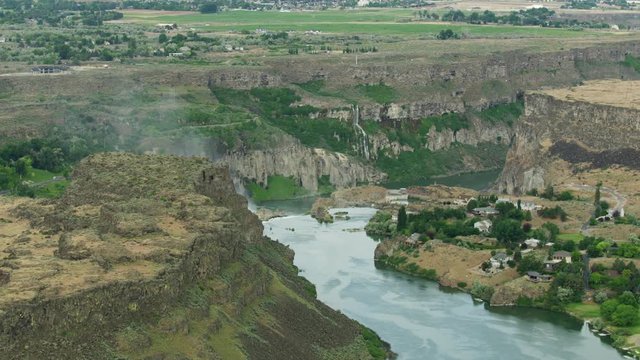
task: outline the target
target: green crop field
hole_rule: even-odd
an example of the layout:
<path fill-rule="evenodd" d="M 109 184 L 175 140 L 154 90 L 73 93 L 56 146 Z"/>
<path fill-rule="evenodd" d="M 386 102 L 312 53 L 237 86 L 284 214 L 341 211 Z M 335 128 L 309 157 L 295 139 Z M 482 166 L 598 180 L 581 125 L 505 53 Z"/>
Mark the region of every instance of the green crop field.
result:
<path fill-rule="evenodd" d="M 221 32 L 263 29 L 274 31 L 301 31 L 314 30 L 328 33 L 386 35 L 416 35 L 433 34 L 445 29 L 450 29 L 460 34 L 471 37 L 573 37 L 596 36 L 606 33 L 598 31 L 577 31 L 569 29 L 562 29 L 522 26 L 496 25 L 472 25 L 460 23 L 439 23 L 409 22 L 413 17 L 414 10 L 407 9 L 383 10 L 337 10 L 290 12 L 264 11 L 228 11 L 215 14 L 185 13 L 176 13 L 156 11 L 124 11 L 124 21 L 129 22 L 150 24 L 167 23 L 176 23 L 180 25 L 189 25 L 199 31 Z"/>

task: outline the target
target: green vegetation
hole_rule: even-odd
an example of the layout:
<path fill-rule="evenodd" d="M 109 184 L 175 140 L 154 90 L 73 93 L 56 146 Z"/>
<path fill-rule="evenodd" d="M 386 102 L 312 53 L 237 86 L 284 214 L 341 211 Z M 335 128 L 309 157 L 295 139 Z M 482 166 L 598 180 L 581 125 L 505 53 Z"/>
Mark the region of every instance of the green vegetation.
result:
<path fill-rule="evenodd" d="M 487 108 L 477 113 L 478 116 L 484 121 L 491 123 L 498 123 L 502 122 L 506 124 L 511 127 L 516 120 L 521 116 L 524 110 L 524 100 L 519 100 L 511 103 L 502 104 Z"/>
<path fill-rule="evenodd" d="M 562 233 L 557 235 L 557 239 L 563 241 L 572 241 L 576 243 L 580 243 L 584 238 L 583 234 L 577 233 Z"/>
<path fill-rule="evenodd" d="M 457 131 L 461 129 L 465 129 L 469 127 L 469 121 L 463 114 L 455 113 L 448 113 L 438 116 L 432 116 L 421 120 L 420 127 L 420 135 L 424 136 L 428 133 L 431 128 L 435 126 L 436 131 L 442 131 L 445 129 L 450 129 L 454 131 Z"/>
<path fill-rule="evenodd" d="M 387 357 L 387 353 L 384 344 L 377 334 L 367 327 L 361 326 L 360 331 L 366 343 L 366 346 L 369 353 L 374 360 L 385 360 Z"/>
<path fill-rule="evenodd" d="M 248 186 L 252 198 L 257 201 L 281 200 L 290 199 L 307 195 L 309 195 L 309 192 L 298 184 L 293 178 L 277 175 L 273 176 L 269 176 L 267 184 L 265 188 L 254 182 L 249 183 Z"/>
<path fill-rule="evenodd" d="M 266 28 L 270 31 L 319 31 L 327 33 L 380 35 L 409 35 L 418 36 L 428 33 L 436 34 L 442 30 L 450 29 L 454 32 L 464 34 L 469 37 L 492 37 L 513 36 L 538 37 L 573 37 L 586 35 L 566 29 L 558 29 L 538 27 L 526 27 L 491 25 L 457 24 L 439 24 L 401 21 L 415 16 L 412 9 L 386 9 L 382 10 L 366 9 L 361 9 L 353 11 L 342 11 L 335 9 L 321 11 L 293 12 L 261 11 L 228 11 L 215 14 L 201 14 L 197 13 L 173 15 L 157 14 L 143 14 L 124 11 L 124 20 L 149 24 L 166 23 L 176 23 L 188 25 L 198 30 L 225 32 L 232 31 L 254 31 L 258 28 Z"/>
<path fill-rule="evenodd" d="M 248 91 L 212 87 L 211 91 L 221 103 L 261 117 L 265 122 L 288 133 L 300 140 L 304 144 L 311 147 L 319 147 L 345 153 L 354 153 L 351 145 L 355 138 L 355 133 L 350 123 L 332 119 L 311 119 L 308 115 L 319 110 L 308 106 L 294 106 L 293 104 L 301 99 L 293 90 L 285 88 L 255 88 Z"/>
<path fill-rule="evenodd" d="M 623 64 L 632 68 L 637 72 L 640 72 L 640 58 L 637 58 L 631 55 L 626 55 L 625 59 L 623 62 Z"/>
<path fill-rule="evenodd" d="M 494 292 L 494 288 L 490 286 L 486 285 L 484 285 L 476 281 L 472 284 L 470 291 L 470 292 L 473 297 L 484 300 L 485 301 L 489 301 L 491 298 Z"/>
<path fill-rule="evenodd" d="M 393 102 L 397 97 L 394 89 L 391 87 L 382 83 L 378 84 L 374 84 L 370 85 L 369 84 L 359 85 L 356 87 L 363 95 L 372 100 L 380 104 L 387 104 Z"/>
<path fill-rule="evenodd" d="M 365 227 L 365 231 L 367 235 L 375 239 L 386 238 L 390 237 L 394 234 L 395 230 L 395 225 L 392 220 L 392 216 L 390 213 L 383 211 L 378 211 L 370 220 Z"/>

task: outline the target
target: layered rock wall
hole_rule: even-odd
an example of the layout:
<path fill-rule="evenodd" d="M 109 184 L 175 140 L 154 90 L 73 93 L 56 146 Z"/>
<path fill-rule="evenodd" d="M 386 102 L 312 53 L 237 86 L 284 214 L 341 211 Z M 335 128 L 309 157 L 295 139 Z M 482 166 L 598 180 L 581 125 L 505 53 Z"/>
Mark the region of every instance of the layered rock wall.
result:
<path fill-rule="evenodd" d="M 640 109 L 631 107 L 606 104 L 596 97 L 591 102 L 566 99 L 542 93 L 530 93 L 525 96 L 525 114 L 516 127 L 512 146 L 508 152 L 505 167 L 498 182 L 498 191 L 512 193 L 525 192 L 535 188 L 540 189 L 553 182 L 548 176 L 547 166 L 555 157 L 566 157 L 559 151 L 552 151 L 555 144 L 568 143 L 574 144 L 571 148 L 594 154 L 619 150 L 640 150 Z M 597 166 L 613 165 L 614 161 L 608 164 L 601 163 Z M 568 156 L 565 160 L 573 162 Z"/>

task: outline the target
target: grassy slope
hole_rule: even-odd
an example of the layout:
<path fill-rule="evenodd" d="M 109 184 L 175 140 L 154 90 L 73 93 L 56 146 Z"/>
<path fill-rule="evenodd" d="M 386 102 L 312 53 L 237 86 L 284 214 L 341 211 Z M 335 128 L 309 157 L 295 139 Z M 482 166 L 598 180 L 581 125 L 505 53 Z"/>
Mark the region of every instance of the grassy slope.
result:
<path fill-rule="evenodd" d="M 255 182 L 248 183 L 248 189 L 250 192 L 253 199 L 257 201 L 282 200 L 300 197 L 310 194 L 309 192 L 296 183 L 294 179 L 278 175 L 268 177 L 268 185 L 265 189 Z"/>

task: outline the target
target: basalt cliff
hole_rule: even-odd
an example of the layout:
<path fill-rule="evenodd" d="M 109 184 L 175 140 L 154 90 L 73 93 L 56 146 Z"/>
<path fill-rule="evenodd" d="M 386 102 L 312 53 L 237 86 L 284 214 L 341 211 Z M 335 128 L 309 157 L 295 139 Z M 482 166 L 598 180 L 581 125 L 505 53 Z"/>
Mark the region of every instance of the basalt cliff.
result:
<path fill-rule="evenodd" d="M 0 321 L 0 359 L 369 359 L 377 351 L 387 351 L 373 344 L 379 341 L 369 330 L 316 300 L 314 286 L 300 276 L 292 263 L 293 251 L 263 236 L 262 224 L 246 207 L 246 199 L 236 194 L 227 168 L 213 165 L 204 159 L 108 153 L 94 155 L 82 161 L 74 171 L 72 184 L 61 199 L 40 201 L 7 197 L 0 198 Z"/>
<path fill-rule="evenodd" d="M 532 92 L 525 95 L 525 114 L 515 127 L 515 135 L 508 153 L 505 167 L 497 184 L 500 191 L 510 193 L 520 193 L 554 184 L 558 173 L 565 171 L 587 171 L 591 168 L 604 168 L 615 165 L 637 170 L 640 168 L 640 81 L 603 80 L 591 82 L 572 88 Z"/>

